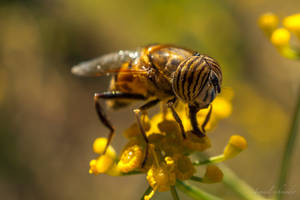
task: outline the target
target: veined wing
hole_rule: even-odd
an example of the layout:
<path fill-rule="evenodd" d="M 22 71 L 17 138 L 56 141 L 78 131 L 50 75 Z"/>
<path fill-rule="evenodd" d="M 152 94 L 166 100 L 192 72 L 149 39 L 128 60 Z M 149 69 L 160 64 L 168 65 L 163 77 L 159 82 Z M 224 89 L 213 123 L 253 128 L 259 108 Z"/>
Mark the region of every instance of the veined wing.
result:
<path fill-rule="evenodd" d="M 123 63 L 131 61 L 140 56 L 140 52 L 138 51 L 124 51 L 120 50 L 122 51 L 106 54 L 94 59 L 80 63 L 77 65 L 73 66 L 71 70 L 73 74 L 81 76 L 100 76 L 114 74 L 120 72 L 120 69 Z M 125 72 L 131 73 L 138 72 L 140 71 L 132 70 L 129 69 L 125 71 L 122 71 L 122 73 L 127 73 Z M 141 70 L 140 72 L 145 72 Z"/>

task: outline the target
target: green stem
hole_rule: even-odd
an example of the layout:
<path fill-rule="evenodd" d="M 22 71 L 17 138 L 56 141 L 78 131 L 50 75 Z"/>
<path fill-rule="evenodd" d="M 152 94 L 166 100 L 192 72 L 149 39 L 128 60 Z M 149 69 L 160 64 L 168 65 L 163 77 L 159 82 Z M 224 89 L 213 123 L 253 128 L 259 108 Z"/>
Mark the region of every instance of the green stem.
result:
<path fill-rule="evenodd" d="M 286 184 L 287 180 L 288 172 L 290 168 L 292 155 L 293 155 L 293 150 L 294 150 L 297 133 L 298 128 L 300 119 L 300 92 L 299 90 L 297 102 L 294 115 L 293 118 L 289 134 L 286 144 L 284 153 L 282 161 L 280 173 L 276 192 L 276 199 L 279 200 L 283 197 L 284 192 L 283 192 L 285 184 Z"/>
<path fill-rule="evenodd" d="M 209 159 L 201 161 L 197 161 L 193 162 L 193 165 L 198 166 L 196 165 L 201 165 L 210 164 L 217 163 L 221 162 L 225 160 L 225 158 L 223 154 L 217 156 L 211 157 Z"/>
<path fill-rule="evenodd" d="M 285 47 L 287 48 L 278 49 L 279 53 L 284 57 L 288 58 L 289 59 L 296 60 L 300 59 L 300 52 L 295 49 L 291 47 Z"/>
<path fill-rule="evenodd" d="M 203 183 L 203 178 L 195 176 L 193 176 L 189 179 L 195 181 L 202 183 Z"/>
<path fill-rule="evenodd" d="M 171 186 L 171 192 L 173 199 L 174 200 L 180 200 L 177 192 L 175 186 Z"/>
<path fill-rule="evenodd" d="M 179 180 L 177 180 L 176 183 L 177 188 L 183 192 L 187 195 L 196 200 L 222 200 L 220 198 L 208 193 L 201 190 L 200 189 L 190 185 L 187 183 L 183 182 Z"/>
<path fill-rule="evenodd" d="M 135 175 L 144 174 L 142 172 L 138 171 L 132 171 L 127 173 L 123 173 L 120 175 L 125 176 Z"/>
<path fill-rule="evenodd" d="M 146 190 L 143 195 L 140 199 L 140 200 L 144 200 L 144 197 L 149 194 L 152 190 L 151 186 L 149 186 Z"/>
<path fill-rule="evenodd" d="M 242 198 L 248 200 L 265 200 L 267 199 L 263 197 L 258 194 L 257 191 L 256 191 L 245 182 L 238 177 L 238 176 L 234 174 L 234 172 L 224 165 L 220 165 L 220 167 L 224 174 L 223 181 L 224 184 L 229 187 Z"/>

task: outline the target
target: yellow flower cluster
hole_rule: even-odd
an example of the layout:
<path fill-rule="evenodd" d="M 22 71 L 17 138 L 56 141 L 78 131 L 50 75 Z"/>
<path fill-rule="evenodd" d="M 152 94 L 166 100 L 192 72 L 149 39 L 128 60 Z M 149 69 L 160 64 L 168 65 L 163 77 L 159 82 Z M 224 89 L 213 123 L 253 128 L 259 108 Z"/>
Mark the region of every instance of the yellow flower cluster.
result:
<path fill-rule="evenodd" d="M 289 16 L 284 18 L 282 22 L 283 26 L 284 27 L 279 27 L 279 20 L 277 16 L 275 14 L 271 13 L 266 13 L 259 18 L 258 23 L 260 27 L 265 33 L 270 40 L 272 44 L 276 47 L 281 54 L 282 55 L 288 58 L 295 59 L 299 59 L 300 57 L 300 53 L 297 49 L 292 47 L 290 43 L 291 37 L 291 33 L 293 33 L 300 41 L 300 13 Z"/>
<path fill-rule="evenodd" d="M 296 14 L 286 17 L 283 21 L 283 24 L 285 28 L 292 32 L 300 39 L 300 13 Z"/>
<path fill-rule="evenodd" d="M 172 113 L 169 111 L 155 115 L 150 120 L 146 114 L 142 114 L 142 123 L 149 141 L 148 147 L 136 123 L 123 132 L 124 135 L 129 141 L 117 159 L 114 151 L 110 145 L 108 149 L 104 155 L 103 151 L 106 144 L 106 139 L 102 138 L 96 139 L 93 146 L 94 152 L 101 155 L 98 158 L 90 162 L 90 173 L 97 175 L 97 174 L 104 173 L 115 176 L 118 175 L 125 175 L 139 173 L 145 173 L 148 182 L 153 190 L 143 198 L 146 200 L 151 199 L 155 192 L 169 191 L 175 184 L 177 180 L 185 180 L 192 179 L 196 171 L 195 165 L 188 156 L 194 152 L 202 152 L 211 146 L 208 136 L 200 137 L 192 133 L 192 129 L 189 118 L 186 114 L 186 105 L 180 104 L 175 108 L 182 120 L 186 134 L 186 139 L 183 138 L 179 125 L 174 119 Z M 210 121 L 207 125 L 207 131 L 211 130 L 216 125 L 218 120 L 227 117 L 231 114 L 232 108 L 230 102 L 232 95 L 227 95 L 227 97 L 217 97 L 213 103 L 213 110 Z M 231 140 L 225 149 L 224 154 L 226 159 L 234 156 L 246 147 L 245 143 L 239 141 L 245 141 L 243 137 L 237 136 Z M 204 183 L 214 183 L 222 180 L 223 174 L 217 166 L 213 165 L 208 165 L 203 178 L 196 177 Z M 200 125 L 203 122 L 209 109 L 199 111 L 197 118 Z"/>
<path fill-rule="evenodd" d="M 106 146 L 107 140 L 106 138 L 98 138 L 94 141 L 93 146 L 93 151 L 98 154 L 99 154 L 99 157 L 90 161 L 90 168 L 89 173 L 92 174 L 98 175 L 99 174 L 104 173 L 108 174 L 112 176 L 118 176 L 121 174 L 119 169 L 117 168 L 116 161 L 116 153 L 112 146 L 109 146 L 105 154 L 103 154 L 105 146 Z"/>
<path fill-rule="evenodd" d="M 258 23 L 260 27 L 265 33 L 269 38 L 270 38 L 275 29 L 278 27 L 279 21 L 278 17 L 275 14 L 271 13 L 268 13 L 264 14 L 259 18 Z"/>

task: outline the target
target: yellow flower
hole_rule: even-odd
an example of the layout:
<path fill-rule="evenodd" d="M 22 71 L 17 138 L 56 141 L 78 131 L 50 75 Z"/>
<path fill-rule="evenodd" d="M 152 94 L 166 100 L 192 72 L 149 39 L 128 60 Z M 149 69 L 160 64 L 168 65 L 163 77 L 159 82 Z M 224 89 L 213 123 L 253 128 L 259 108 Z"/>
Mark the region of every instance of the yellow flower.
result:
<path fill-rule="evenodd" d="M 166 134 L 166 132 L 172 132 L 174 131 L 174 127 L 173 126 L 170 130 L 168 127 L 168 125 L 167 123 L 171 121 L 174 121 L 173 117 L 169 111 L 167 111 L 165 116 L 161 113 L 159 113 L 153 116 L 150 121 L 151 126 L 149 130 L 147 132 L 147 137 L 148 137 L 153 134 L 167 135 Z M 161 127 L 163 130 L 162 132 L 160 129 Z M 162 123 L 165 125 L 160 125 Z"/>
<path fill-rule="evenodd" d="M 105 138 L 98 138 L 94 141 L 93 146 L 93 151 L 98 154 L 100 154 L 100 156 L 96 159 L 91 160 L 90 163 L 90 168 L 89 173 L 97 175 L 101 173 L 107 173 L 113 166 L 115 162 L 116 158 L 116 153 L 112 146 L 110 144 L 105 154 L 103 154 L 104 152 L 105 147 L 107 143 L 107 139 Z"/>
<path fill-rule="evenodd" d="M 164 156 L 171 156 L 175 153 L 181 152 L 183 151 L 182 144 L 183 139 L 181 133 L 180 129 L 176 121 L 169 120 L 165 120 L 157 124 L 159 131 L 164 135 L 160 135 L 161 137 L 156 136 L 155 141 L 154 138 L 155 135 L 150 135 L 149 139 L 150 143 L 152 140 L 160 150 Z"/>
<path fill-rule="evenodd" d="M 102 155 L 97 159 L 96 164 L 96 169 L 98 173 L 104 173 L 108 171 L 113 165 L 114 163 L 114 159 L 112 159 L 109 155 L 105 154 L 103 155 Z"/>
<path fill-rule="evenodd" d="M 272 33 L 271 38 L 271 43 L 275 46 L 279 48 L 281 48 L 289 46 L 290 36 L 291 38 L 290 33 L 287 29 L 283 28 L 278 28 L 280 29 L 277 29 Z"/>
<path fill-rule="evenodd" d="M 225 147 L 223 155 L 224 155 L 225 159 L 233 158 L 234 157 L 240 153 L 242 151 L 247 148 L 247 142 L 244 137 L 238 135 L 235 135 L 231 136 L 229 141 L 226 147 Z"/>
<path fill-rule="evenodd" d="M 169 156 L 165 157 L 164 161 L 158 163 L 157 160 L 153 164 L 150 168 L 147 173 L 147 177 L 146 177 L 150 186 L 152 187 L 152 192 L 151 190 L 150 194 L 144 196 L 144 200 L 150 200 L 153 196 L 156 190 L 160 192 L 169 191 L 171 186 L 174 186 L 176 182 L 176 177 L 174 172 L 175 168 L 175 162 L 173 158 Z"/>
<path fill-rule="evenodd" d="M 275 14 L 271 13 L 268 13 L 264 14 L 259 18 L 258 23 L 260 27 L 265 33 L 268 37 L 270 37 L 272 32 L 277 28 L 279 22 L 278 18 Z"/>
<path fill-rule="evenodd" d="M 144 159 L 144 154 L 142 148 L 137 139 L 133 139 L 129 141 L 129 142 L 125 147 L 121 155 L 120 160 L 118 163 L 118 167 L 121 172 L 126 173 L 137 169 L 140 168 Z"/>
<path fill-rule="evenodd" d="M 176 162 L 176 169 L 175 167 L 176 178 L 182 180 L 187 180 L 191 178 L 194 174 L 196 171 L 194 166 L 191 161 L 188 157 L 181 154 L 175 154 L 173 157 L 173 158 Z"/>
<path fill-rule="evenodd" d="M 170 171 L 173 171 L 175 168 L 175 162 L 173 158 L 168 156 L 166 158 L 165 156 L 165 161 L 167 166 L 168 166 Z"/>
<path fill-rule="evenodd" d="M 176 107 L 176 111 L 182 120 L 184 131 L 186 138 L 182 137 L 182 131 L 169 108 L 165 112 L 154 115 L 150 120 L 145 112 L 141 116 L 141 121 L 146 133 L 147 138 L 149 143 L 147 144 L 141 133 L 141 131 L 136 122 L 124 132 L 124 136 L 130 140 L 121 153 L 118 163 L 116 163 L 116 154 L 113 148 L 109 146 L 105 154 L 101 156 L 108 141 L 104 138 L 97 138 L 93 145 L 94 152 L 101 155 L 90 162 L 90 173 L 95 174 L 105 173 L 112 176 L 120 176 L 133 171 L 147 174 L 146 178 L 152 190 L 149 194 L 144 196 L 145 200 L 151 199 L 156 191 L 162 192 L 170 190 L 176 183 L 176 179 L 181 180 L 188 180 L 195 174 L 196 170 L 188 155 L 196 151 L 202 152 L 211 146 L 208 136 L 200 137 L 193 133 L 188 113 L 188 106 L 180 102 Z M 232 97 L 232 92 L 229 96 L 217 97 L 213 103 L 213 108 L 210 120 L 205 128 L 207 131 L 210 130 L 217 124 L 218 120 L 229 116 L 233 110 L 230 102 Z M 209 183 L 217 182 L 221 180 L 223 176 L 222 172 L 215 166 L 208 166 L 203 181 Z M 233 139 L 225 150 L 225 154 L 229 157 L 239 150 L 240 146 L 236 144 L 235 139 Z M 209 109 L 202 109 L 197 114 L 197 118 L 200 129 L 209 111 Z M 145 156 L 146 146 L 148 149 L 147 156 Z M 223 154 L 221 159 L 225 160 Z M 143 160 L 145 165 L 142 167 Z"/>
<path fill-rule="evenodd" d="M 258 21 L 260 26 L 264 31 L 267 35 L 271 42 L 277 49 L 282 56 L 287 58 L 292 59 L 298 60 L 300 57 L 300 53 L 299 49 L 296 48 L 291 45 L 290 44 L 291 35 L 290 32 L 296 35 L 300 41 L 300 13 L 289 16 L 285 18 L 284 17 L 283 24 L 284 28 L 277 28 L 278 24 L 278 19 L 276 15 L 268 13 L 260 17 Z"/>
<path fill-rule="evenodd" d="M 175 120 L 165 120 L 157 124 L 157 126 L 159 130 L 162 134 L 167 136 L 168 137 L 177 137 L 179 136 L 181 132 L 180 133 L 180 128 L 178 124 Z"/>
<path fill-rule="evenodd" d="M 159 122 L 155 119 L 151 129 L 147 133 L 147 138 L 149 139 L 150 143 L 156 143 L 154 144 L 162 143 L 166 138 L 171 139 L 171 138 L 176 139 L 181 139 L 178 137 L 180 137 L 179 133 L 180 133 L 179 127 L 176 121 L 169 120 L 159 121 Z"/>
<path fill-rule="evenodd" d="M 90 168 L 89 173 L 92 174 L 98 175 L 99 174 L 108 172 L 113 166 L 114 164 L 115 159 L 110 156 L 111 155 L 105 154 L 103 155 L 101 155 L 98 159 L 94 160 L 96 159 L 90 161 Z"/>
<path fill-rule="evenodd" d="M 170 190 L 170 186 L 171 186 L 175 185 L 176 181 L 176 176 L 174 172 L 174 167 L 172 163 L 167 164 L 164 162 L 163 162 L 158 166 L 155 164 L 153 164 L 151 168 L 148 170 L 147 174 L 147 178 L 149 185 L 155 190 L 159 190 L 157 191 L 162 192 Z"/>
<path fill-rule="evenodd" d="M 89 173 L 91 174 L 95 174 L 96 175 L 100 173 L 97 173 L 96 166 L 96 162 L 98 161 L 94 159 L 90 161 L 89 166 L 90 166 Z"/>
<path fill-rule="evenodd" d="M 93 151 L 98 154 L 102 154 L 104 151 L 105 147 L 107 143 L 107 138 L 100 137 L 100 138 L 95 139 L 94 143 L 93 144 Z M 116 158 L 116 153 L 114 149 L 111 145 L 109 145 L 107 150 L 106 153 L 107 154 L 112 158 Z"/>
<path fill-rule="evenodd" d="M 300 13 L 297 14 L 295 14 L 287 17 L 283 20 L 283 24 L 285 28 L 286 28 L 298 36 L 300 40 Z"/>
<path fill-rule="evenodd" d="M 226 99 L 223 97 L 219 97 L 214 100 L 212 104 L 213 108 L 213 114 L 217 116 L 215 117 L 221 118 L 225 118 L 230 116 L 232 112 L 232 106 L 230 102 Z"/>
<path fill-rule="evenodd" d="M 186 149 L 187 150 L 194 152 L 192 151 L 199 151 L 201 152 L 205 150 L 211 146 L 211 144 L 209 138 L 207 136 L 201 137 L 198 136 L 190 131 L 186 133 L 187 138 L 184 140 L 183 141 L 183 145 Z"/>
<path fill-rule="evenodd" d="M 181 142 L 177 139 L 165 137 L 160 140 L 160 141 L 157 145 L 158 149 L 159 148 L 163 155 L 167 156 L 171 156 L 176 153 L 183 153 L 184 149 L 183 150 L 182 142 Z"/>
<path fill-rule="evenodd" d="M 206 183 L 214 183 L 221 182 L 223 178 L 223 174 L 222 172 L 217 166 L 213 165 L 208 165 L 204 176 L 203 178 L 203 182 Z"/>

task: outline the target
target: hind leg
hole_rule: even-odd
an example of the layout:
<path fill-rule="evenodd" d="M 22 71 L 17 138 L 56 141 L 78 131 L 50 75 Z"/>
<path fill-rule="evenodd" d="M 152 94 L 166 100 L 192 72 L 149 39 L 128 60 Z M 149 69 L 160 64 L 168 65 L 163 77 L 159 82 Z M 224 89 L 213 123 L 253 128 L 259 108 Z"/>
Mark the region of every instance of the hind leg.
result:
<path fill-rule="evenodd" d="M 96 111 L 98 116 L 100 120 L 109 130 L 110 131 L 107 139 L 107 143 L 104 150 L 103 154 L 105 154 L 108 147 L 111 142 L 113 135 L 114 137 L 115 131 L 115 130 L 113 126 L 109 120 L 108 119 L 104 111 L 99 102 L 100 99 L 107 99 L 105 100 L 114 99 L 119 99 L 138 100 L 146 100 L 147 98 L 142 95 L 138 94 L 125 93 L 117 91 L 108 91 L 110 92 L 96 93 L 94 95 L 94 102 Z"/>

